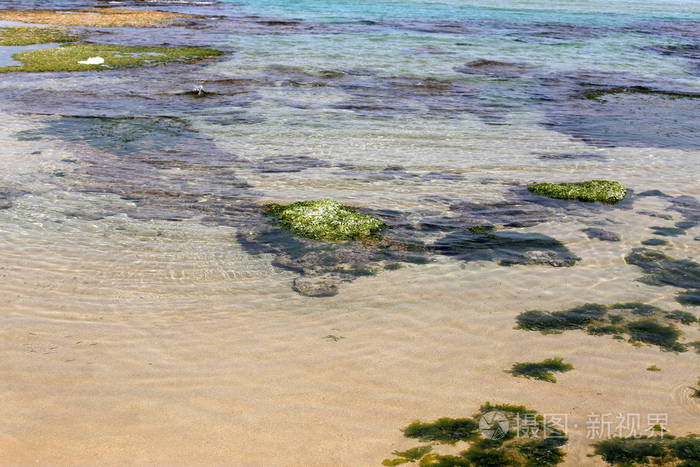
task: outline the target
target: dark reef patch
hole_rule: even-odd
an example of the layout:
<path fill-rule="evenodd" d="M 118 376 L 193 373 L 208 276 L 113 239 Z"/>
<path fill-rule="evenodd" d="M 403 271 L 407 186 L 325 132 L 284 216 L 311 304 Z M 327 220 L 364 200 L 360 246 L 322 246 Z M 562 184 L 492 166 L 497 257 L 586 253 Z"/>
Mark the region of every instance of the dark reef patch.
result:
<path fill-rule="evenodd" d="M 700 46 L 696 43 L 688 43 L 684 44 L 662 45 L 646 47 L 642 50 L 653 52 L 664 56 L 668 56 L 676 58 L 680 58 L 686 60 L 686 69 L 688 72 L 697 76 L 700 75 Z"/>
<path fill-rule="evenodd" d="M 678 302 L 684 305 L 691 306 L 700 306 L 700 290 L 691 290 L 678 294 L 677 299 Z"/>
<path fill-rule="evenodd" d="M 685 230 L 680 228 L 674 227 L 652 226 L 650 228 L 653 232 L 653 234 L 663 236 L 670 236 L 675 237 L 684 234 Z"/>
<path fill-rule="evenodd" d="M 450 234 L 436 242 L 435 247 L 437 252 L 466 261 L 494 261 L 501 265 L 508 266 L 518 264 L 528 265 L 537 264 L 559 267 L 572 266 L 581 259 L 567 249 L 562 243 L 551 237 L 537 233 L 526 233 L 511 231 L 500 231 L 481 233 L 467 230 Z"/>
<path fill-rule="evenodd" d="M 409 182 L 428 183 L 436 181 L 460 181 L 464 179 L 462 175 L 457 173 L 432 171 L 426 172 L 411 172 L 401 166 L 389 166 L 380 168 L 356 166 L 347 164 L 340 166 L 343 170 L 335 171 L 335 175 L 346 177 L 350 179 L 361 181 L 368 183 L 386 181 Z"/>
<path fill-rule="evenodd" d="M 638 280 L 647 284 L 659 286 L 669 285 L 675 287 L 689 289 L 700 289 L 700 264 L 688 259 L 675 259 L 670 257 L 659 251 L 645 248 L 634 248 L 631 253 L 625 257 L 625 261 L 629 264 L 635 265 L 641 268 L 645 275 Z"/>
<path fill-rule="evenodd" d="M 541 79 L 540 104 L 547 116 L 543 123 L 545 127 L 563 133 L 597 147 L 614 147 L 618 146 L 674 148 L 693 151 L 700 149 L 700 107 L 697 99 L 700 95 L 695 90 L 667 85 L 662 87 L 645 79 L 617 74 L 591 72 L 571 75 L 545 77 Z M 654 108 L 654 112 L 645 112 L 638 109 Z M 675 117 L 680 114 L 687 115 L 682 120 Z"/>
<path fill-rule="evenodd" d="M 407 263 L 414 264 L 424 264 L 430 261 L 419 245 L 411 246 L 393 242 L 386 239 L 367 242 L 322 242 L 296 237 L 278 228 L 270 228 L 265 231 L 238 235 L 238 241 L 252 255 L 267 254 L 274 254 L 273 266 L 296 273 L 301 276 L 294 280 L 293 287 L 300 294 L 313 297 L 323 297 L 332 296 L 338 293 L 340 284 L 350 282 L 359 277 L 374 275 L 383 270 L 391 270 L 396 269 L 397 264 Z"/>
<path fill-rule="evenodd" d="M 300 172 L 308 169 L 315 168 L 330 167 L 331 163 L 316 158 L 305 156 L 284 155 L 284 156 L 265 157 L 258 161 L 255 165 L 261 173 L 291 173 Z"/>
<path fill-rule="evenodd" d="M 404 117 L 408 115 L 437 116 L 447 118 L 458 117 L 465 113 L 471 114 L 487 123 L 501 123 L 507 113 L 521 105 L 514 100 L 504 100 L 501 95 L 504 90 L 495 89 L 482 82 L 467 83 L 462 81 L 427 78 L 399 77 L 387 78 L 374 77 L 373 79 L 354 79 L 345 83 L 339 83 L 340 87 L 351 96 L 346 101 L 331 105 L 332 109 L 349 110 L 361 115 L 379 117 Z"/>

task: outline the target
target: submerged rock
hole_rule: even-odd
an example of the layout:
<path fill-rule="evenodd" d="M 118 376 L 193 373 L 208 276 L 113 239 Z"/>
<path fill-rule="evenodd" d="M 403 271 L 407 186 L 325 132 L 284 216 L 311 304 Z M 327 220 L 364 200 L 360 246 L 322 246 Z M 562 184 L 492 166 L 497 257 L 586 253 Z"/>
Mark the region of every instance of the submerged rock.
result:
<path fill-rule="evenodd" d="M 680 288 L 689 289 L 700 289 L 700 264 L 688 259 L 681 260 L 672 258 L 659 251 L 646 248 L 634 248 L 631 253 L 625 257 L 625 261 L 630 264 L 640 267 L 646 275 L 639 280 L 650 285 L 668 285 Z"/>
<path fill-rule="evenodd" d="M 338 286 L 341 281 L 338 277 L 334 277 L 329 275 L 312 277 L 302 276 L 294 279 L 292 289 L 301 295 L 311 297 L 329 297 L 337 295 L 339 290 Z"/>
<path fill-rule="evenodd" d="M 480 59 L 469 62 L 462 66 L 454 68 L 455 71 L 467 74 L 480 74 L 494 76 L 513 77 L 527 73 L 528 68 L 522 64 L 483 59 Z"/>
<path fill-rule="evenodd" d="M 592 180 L 590 181 L 575 183 L 542 183 L 529 186 L 528 190 L 535 194 L 545 196 L 556 199 L 571 200 L 590 202 L 601 202 L 609 204 L 614 204 L 624 200 L 626 193 L 626 188 L 620 183 L 615 181 L 599 180 Z"/>

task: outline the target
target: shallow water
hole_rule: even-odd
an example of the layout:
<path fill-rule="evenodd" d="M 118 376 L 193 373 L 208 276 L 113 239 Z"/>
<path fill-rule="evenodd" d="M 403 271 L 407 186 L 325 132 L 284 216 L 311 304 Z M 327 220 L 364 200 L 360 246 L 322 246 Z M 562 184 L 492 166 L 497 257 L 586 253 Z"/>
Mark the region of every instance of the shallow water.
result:
<path fill-rule="evenodd" d="M 568 465 L 602 465 L 590 452 L 585 422 L 591 413 L 667 413 L 671 433 L 698 432 L 700 406 L 687 390 L 700 377 L 696 352 L 676 354 L 580 332 L 548 336 L 513 329 L 516 315 L 529 309 L 560 310 L 584 303 L 642 302 L 698 313 L 674 300 L 685 288 L 638 282 L 644 271 L 623 259 L 644 240 L 661 237 L 669 244 L 653 248 L 679 259 L 698 259 L 700 116 L 697 55 L 700 6 L 679 1 L 473 2 L 351 2 L 255 0 L 231 3 L 157 1 L 156 7 L 218 16 L 165 29 L 104 29 L 87 40 L 130 45 L 196 45 L 217 47 L 228 52 L 220 61 L 96 73 L 0 74 L 0 278 L 5 304 L 0 315 L 0 452 L 7 464 L 90 464 L 379 465 L 393 450 L 414 447 L 398 430 L 413 420 L 472 415 L 482 402 L 527 404 L 543 413 L 565 413 L 569 418 Z M 334 197 L 380 217 L 391 226 L 389 248 L 307 242 L 278 231 L 262 214 L 263 203 Z M 529 195 L 526 185 L 538 181 L 576 181 L 615 178 L 630 188 L 627 200 L 615 206 L 555 201 Z M 516 378 L 504 372 L 516 361 L 537 361 L 560 355 L 576 367 L 553 384 Z M 295 292 L 295 281 L 335 287 L 333 297 L 308 297 Z M 698 325 L 680 327 L 687 342 L 700 339 Z M 600 241 L 589 229 L 615 232 L 621 241 Z M 498 227 L 494 237 L 468 232 L 468 226 Z M 678 236 L 661 236 L 655 227 L 672 227 L 684 221 Z M 51 2 L 53 5 L 89 6 L 103 2 Z M 189 92 L 198 84 L 207 92 L 202 98 Z M 114 5 L 143 7 L 143 2 L 123 1 Z M 663 371 L 646 372 L 653 363 Z"/>
<path fill-rule="evenodd" d="M 55 47 L 59 44 L 39 44 L 24 46 L 4 46 L 0 47 L 0 67 L 15 66 L 23 64 L 12 57 L 16 54 L 27 51 L 46 49 Z"/>

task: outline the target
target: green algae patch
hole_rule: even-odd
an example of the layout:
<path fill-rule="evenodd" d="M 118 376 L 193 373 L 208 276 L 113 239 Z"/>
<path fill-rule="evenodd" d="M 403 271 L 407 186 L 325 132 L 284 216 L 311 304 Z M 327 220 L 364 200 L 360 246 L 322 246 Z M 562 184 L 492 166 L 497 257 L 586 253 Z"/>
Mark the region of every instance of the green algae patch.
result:
<path fill-rule="evenodd" d="M 691 397 L 700 399 L 700 380 L 699 378 L 697 385 L 697 387 L 692 387 L 690 388 L 692 392 L 691 395 Z"/>
<path fill-rule="evenodd" d="M 529 186 L 528 190 L 535 194 L 555 199 L 585 201 L 586 202 L 600 202 L 610 204 L 614 204 L 624 200 L 626 193 L 626 188 L 620 183 L 615 181 L 599 180 L 593 180 L 589 181 L 576 183 L 542 183 Z"/>
<path fill-rule="evenodd" d="M 0 46 L 23 46 L 48 43 L 74 42 L 80 39 L 83 35 L 65 28 L 27 27 L 7 27 L 5 28 L 0 28 Z"/>
<path fill-rule="evenodd" d="M 682 437 L 677 437 L 665 433 L 663 429 L 655 436 L 648 436 L 624 438 L 613 438 L 594 443 L 595 454 L 601 457 L 608 465 L 621 466 L 660 465 L 686 467 L 700 466 L 700 437 L 696 434 L 692 434 Z"/>
<path fill-rule="evenodd" d="M 99 71 L 108 69 L 127 68 L 177 62 L 192 62 L 218 56 L 223 53 L 214 49 L 179 47 L 136 47 L 112 45 L 86 44 L 67 44 L 56 48 L 27 51 L 15 54 L 13 58 L 23 64 L 0 68 L 0 73 L 17 72 L 62 72 Z M 102 58 L 104 63 L 92 63 L 91 58 Z"/>
<path fill-rule="evenodd" d="M 556 383 L 556 378 L 553 372 L 566 372 L 571 371 L 574 367 L 570 363 L 565 363 L 561 357 L 548 358 L 540 362 L 526 362 L 513 364 L 512 369 L 507 371 L 514 376 L 535 379 L 552 383 Z"/>
<path fill-rule="evenodd" d="M 456 419 L 444 417 L 432 422 L 427 423 L 416 421 L 412 423 L 403 429 L 404 435 L 409 438 L 416 438 L 422 441 L 437 441 L 452 444 L 458 441 L 466 441 L 476 439 L 479 435 L 478 430 L 479 424 L 470 418 L 460 418 Z"/>
<path fill-rule="evenodd" d="M 663 351 L 682 352 L 687 351 L 687 345 L 679 341 L 683 334 L 673 323 L 691 324 L 697 321 L 693 314 L 682 311 L 674 311 L 668 312 L 658 307 L 637 302 L 604 305 L 589 303 L 565 310 L 557 311 L 528 310 L 518 315 L 516 329 L 540 332 L 544 334 L 554 334 L 572 330 L 582 330 L 592 335 L 609 335 L 617 339 L 623 339 L 624 335 L 628 336 L 628 342 L 634 345 L 647 344 L 657 346 Z"/>
<path fill-rule="evenodd" d="M 285 206 L 274 204 L 268 206 L 266 212 L 270 216 L 275 218 L 283 228 L 296 235 L 314 240 L 329 241 L 360 240 L 375 237 L 378 232 L 386 228 L 386 224 L 377 218 L 361 213 L 330 199 L 325 199 L 314 201 L 301 201 Z"/>
<path fill-rule="evenodd" d="M 679 330 L 672 325 L 665 325 L 651 319 L 645 319 L 628 323 L 626 329 L 633 341 L 641 342 L 652 345 L 656 345 L 666 350 L 681 352 L 687 351 L 687 347 L 677 340 L 683 335 Z"/>
<path fill-rule="evenodd" d="M 398 457 L 391 459 L 385 459 L 381 464 L 385 466 L 395 466 L 404 464 L 410 462 L 417 462 L 427 454 L 432 451 L 432 446 L 427 445 L 425 446 L 421 446 L 402 451 L 395 450 L 392 454 Z"/>
<path fill-rule="evenodd" d="M 405 464 L 411 462 L 416 463 L 421 467 L 442 467 L 511 466 L 516 467 L 555 466 L 563 462 L 566 454 L 562 448 L 568 441 L 566 434 L 557 427 L 545 422 L 545 418 L 535 411 L 521 405 L 484 403 L 476 414 L 465 418 L 440 418 L 433 422 L 414 422 L 403 430 L 405 436 L 433 443 L 404 451 L 393 451 L 396 458 L 383 460 L 382 464 L 388 466 Z M 434 444 L 442 445 L 441 453 L 433 452 Z M 468 443 L 467 449 L 454 446 L 458 442 Z M 450 453 L 442 453 L 451 445 L 456 452 Z"/>

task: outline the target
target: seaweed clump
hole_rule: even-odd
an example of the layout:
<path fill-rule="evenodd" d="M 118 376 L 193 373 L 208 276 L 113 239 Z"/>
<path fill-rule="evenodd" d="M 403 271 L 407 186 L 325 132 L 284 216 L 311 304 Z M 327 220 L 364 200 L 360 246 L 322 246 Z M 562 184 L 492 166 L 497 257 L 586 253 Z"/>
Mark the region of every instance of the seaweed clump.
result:
<path fill-rule="evenodd" d="M 212 49 L 185 47 L 137 47 L 113 45 L 87 44 L 67 44 L 56 48 L 25 51 L 16 54 L 12 57 L 23 65 L 8 66 L 0 68 L 0 73 L 17 72 L 62 72 L 95 71 L 110 69 L 135 67 L 176 62 L 191 62 L 221 55 L 220 51 Z M 93 63 L 87 59 L 97 57 L 102 58 L 104 63 Z"/>
<path fill-rule="evenodd" d="M 296 235 L 314 240 L 327 241 L 359 240 L 373 237 L 381 230 L 386 228 L 386 224 L 377 218 L 361 213 L 343 205 L 337 201 L 329 199 L 314 201 L 303 201 L 284 206 L 276 204 L 269 205 L 266 211 L 267 214 L 277 219 L 282 227 Z"/>
<path fill-rule="evenodd" d="M 565 363 L 561 357 L 547 358 L 541 362 L 520 362 L 513 364 L 512 369 L 507 371 L 517 377 L 522 377 L 535 379 L 552 383 L 556 383 L 557 380 L 553 373 L 556 372 L 566 372 L 571 371 L 574 367 L 570 363 Z"/>
<path fill-rule="evenodd" d="M 566 310 L 552 312 L 537 310 L 528 310 L 517 316 L 517 329 L 541 332 L 547 334 L 561 333 L 570 330 L 583 330 L 592 335 L 611 335 L 618 339 L 623 339 L 622 335 L 628 335 L 630 343 L 637 344 L 641 343 L 658 346 L 664 351 L 683 352 L 687 351 L 687 345 L 679 341 L 683 333 L 668 321 L 676 321 L 686 324 L 695 323 L 696 319 L 692 314 L 681 311 L 668 312 L 652 305 L 635 302 L 606 305 L 589 303 Z"/>
<path fill-rule="evenodd" d="M 433 422 L 413 422 L 402 430 L 407 437 L 440 444 L 454 445 L 458 442 L 469 442 L 469 447 L 454 454 L 440 454 L 432 452 L 433 445 L 423 445 L 404 451 L 393 451 L 396 458 L 383 460 L 382 465 L 393 466 L 416 461 L 421 467 L 498 466 L 524 467 L 529 466 L 555 466 L 563 462 L 566 455 L 562 448 L 568 441 L 566 434 L 558 428 L 544 422 L 544 418 L 535 411 L 522 406 L 507 404 L 493 405 L 487 402 L 471 417 L 454 419 L 448 418 L 441 418 Z"/>
<path fill-rule="evenodd" d="M 600 202 L 608 204 L 614 204 L 624 200 L 626 193 L 626 188 L 620 183 L 615 181 L 599 180 L 593 180 L 579 183 L 542 183 L 529 186 L 528 189 L 532 193 L 556 199 L 584 201 L 587 202 Z"/>
<path fill-rule="evenodd" d="M 682 437 L 677 437 L 661 432 L 658 436 L 650 437 L 646 436 L 638 437 L 606 439 L 595 444 L 595 454 L 601 456 L 604 461 L 611 465 L 627 466 L 648 465 L 672 465 L 680 467 L 692 467 L 700 465 L 700 439 L 697 434 L 692 434 Z"/>
<path fill-rule="evenodd" d="M 23 46 L 48 43 L 73 42 L 80 39 L 82 35 L 64 28 L 36 27 L 7 27 L 5 28 L 0 28 L 0 46 Z"/>

